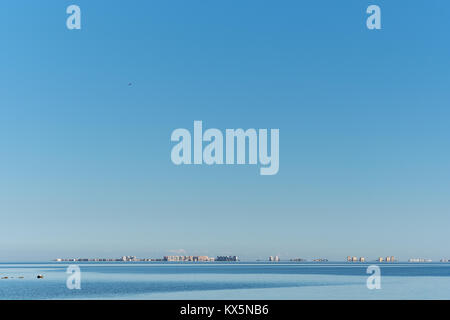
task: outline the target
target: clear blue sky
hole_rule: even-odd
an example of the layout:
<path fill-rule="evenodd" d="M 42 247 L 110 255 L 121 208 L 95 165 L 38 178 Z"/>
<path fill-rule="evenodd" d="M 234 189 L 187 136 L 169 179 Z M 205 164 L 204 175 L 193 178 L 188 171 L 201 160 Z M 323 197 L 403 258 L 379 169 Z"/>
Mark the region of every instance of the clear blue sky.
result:
<path fill-rule="evenodd" d="M 446 1 L 263 1 L 259 0 L 167 1 L 2 1 L 0 3 L 0 261 L 43 260 L 59 257 L 114 257 L 128 254 L 155 258 L 173 252 L 210 255 L 235 254 L 250 259 L 270 256 L 341 259 L 348 255 L 442 258 L 450 256 L 450 108 L 450 3 Z M 280 128 L 280 172 L 274 176 L 260 176 L 256 166 L 174 166 L 170 160 L 170 133 L 181 126 L 192 130 L 193 120 L 202 120 L 206 128 Z M 77 3 L 82 9 L 82 31 L 69 31 L 66 27 L 66 6 Z M 365 27 L 367 5 L 376 4 L 382 8 L 382 30 L 370 31 Z"/>

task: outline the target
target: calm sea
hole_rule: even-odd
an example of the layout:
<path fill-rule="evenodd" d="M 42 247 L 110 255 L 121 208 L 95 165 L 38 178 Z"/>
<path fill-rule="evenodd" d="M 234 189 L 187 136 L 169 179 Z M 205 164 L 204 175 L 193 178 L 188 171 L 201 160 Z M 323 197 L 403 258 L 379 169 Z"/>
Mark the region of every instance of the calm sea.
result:
<path fill-rule="evenodd" d="M 381 269 L 381 290 L 369 290 L 366 285 L 368 263 L 267 263 L 139 263 L 97 263 L 77 263 L 81 271 L 81 290 L 69 290 L 66 285 L 68 263 L 0 263 L 0 277 L 8 277 L 8 279 L 0 279 L 0 299 L 450 299 L 450 263 L 407 263 L 377 264 Z M 44 279 L 37 279 L 38 274 L 44 275 Z"/>

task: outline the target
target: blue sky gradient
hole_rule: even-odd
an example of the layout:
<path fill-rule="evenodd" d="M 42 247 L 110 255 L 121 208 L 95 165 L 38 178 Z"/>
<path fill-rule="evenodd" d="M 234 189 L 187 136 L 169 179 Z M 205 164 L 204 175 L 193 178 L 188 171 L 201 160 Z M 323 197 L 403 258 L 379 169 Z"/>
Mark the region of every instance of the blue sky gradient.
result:
<path fill-rule="evenodd" d="M 157 257 L 174 252 L 211 255 L 234 254 L 246 259 L 265 258 L 269 256 L 342 259 L 351 254 L 375 259 L 379 256 L 450 258 L 450 184 L 450 41 L 450 3 L 446 1 L 255 1 L 199 1 L 20 1 L 1 1 L 0 5 L 0 261 L 43 260 L 59 257 L 114 257 L 124 255 Z M 177 128 L 192 128 L 194 120 L 202 120 L 204 128 L 280 128 L 280 172 L 274 176 L 260 176 L 258 166 L 174 166 L 170 160 L 170 133 Z M 66 28 L 66 7 L 72 3 L 82 7 L 82 29 L 70 31 Z M 378 4 L 382 11 L 382 30 L 371 31 L 366 28 L 367 5 Z"/>

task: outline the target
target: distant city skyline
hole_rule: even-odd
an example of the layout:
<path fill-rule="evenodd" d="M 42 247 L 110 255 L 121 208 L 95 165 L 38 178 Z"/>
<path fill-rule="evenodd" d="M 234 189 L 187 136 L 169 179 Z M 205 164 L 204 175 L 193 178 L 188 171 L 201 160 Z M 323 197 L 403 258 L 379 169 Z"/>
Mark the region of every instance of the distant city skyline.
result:
<path fill-rule="evenodd" d="M 0 261 L 47 261 L 60 257 L 98 257 L 186 255 L 237 255 L 243 260 L 268 259 L 268 257 L 343 260 L 348 256 L 440 259 L 449 257 L 450 227 L 450 89 L 449 2 L 363 1 L 272 1 L 151 1 L 111 3 L 107 1 L 17 1 L 0 2 L 0 66 Z M 178 128 L 191 128 L 195 120 L 202 120 L 203 128 L 269 128 L 279 128 L 279 170 L 275 176 L 261 176 L 256 166 L 176 166 L 171 160 L 171 133 Z M 382 9 L 382 30 L 367 30 L 366 8 L 375 3 Z M 68 31 L 66 7 L 75 3 L 82 9 L 82 29 Z"/>
<path fill-rule="evenodd" d="M 124 256 L 117 258 L 94 257 L 88 258 L 58 258 L 51 260 L 57 262 L 241 262 L 255 262 L 253 261 L 262 262 L 314 262 L 318 263 L 329 262 L 343 262 L 340 260 L 335 260 L 331 261 L 325 258 L 312 258 L 314 259 L 296 258 L 282 259 L 278 256 L 270 256 L 266 259 L 258 259 L 254 260 L 250 259 L 246 260 L 242 260 L 237 256 L 219 256 L 215 257 L 188 255 L 170 255 L 157 258 L 153 257 Z M 348 256 L 347 255 L 346 262 L 351 263 L 387 263 L 422 262 L 438 262 L 445 263 L 449 262 L 449 259 L 443 258 L 437 261 L 427 258 L 409 258 L 406 260 L 400 260 L 394 256 L 380 257 L 376 259 L 372 259 L 364 257 Z"/>

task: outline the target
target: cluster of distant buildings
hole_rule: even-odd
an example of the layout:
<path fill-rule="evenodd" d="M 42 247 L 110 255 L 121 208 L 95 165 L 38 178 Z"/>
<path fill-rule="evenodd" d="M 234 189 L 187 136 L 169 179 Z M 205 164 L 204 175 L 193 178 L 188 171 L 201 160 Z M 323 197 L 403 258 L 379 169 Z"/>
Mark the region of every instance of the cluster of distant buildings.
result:
<path fill-rule="evenodd" d="M 376 260 L 379 262 L 394 262 L 397 260 L 393 257 L 395 256 L 387 256 L 386 258 L 380 257 Z"/>
<path fill-rule="evenodd" d="M 359 257 L 359 258 L 355 256 L 347 256 L 347 262 L 364 262 L 366 261 L 365 257 Z M 386 258 L 380 257 L 375 261 L 379 262 L 395 262 L 396 260 L 394 256 L 387 256 Z"/>
<path fill-rule="evenodd" d="M 271 262 L 279 262 L 280 260 L 279 256 L 270 256 L 268 260 Z"/>
<path fill-rule="evenodd" d="M 431 259 L 419 258 L 410 258 L 407 262 L 413 263 L 417 263 L 432 262 L 432 260 Z M 399 261 L 393 256 L 389 256 L 384 258 L 380 257 L 375 260 L 378 262 L 394 262 Z M 348 256 L 347 258 L 347 262 L 364 262 L 367 260 L 363 257 L 359 258 L 355 256 Z M 449 262 L 449 260 L 447 259 L 441 259 L 440 262 Z"/>
<path fill-rule="evenodd" d="M 231 262 L 235 262 L 239 261 L 239 260 L 238 256 L 217 256 L 216 258 L 205 256 L 164 256 L 162 261 L 173 262 L 209 262 L 220 261 Z"/>
<path fill-rule="evenodd" d="M 432 262 L 432 260 L 431 259 L 419 258 L 410 258 L 408 261 L 408 262 L 413 263 L 419 263 Z M 397 261 L 395 257 L 393 256 L 389 256 L 384 258 L 383 257 L 379 257 L 379 258 L 375 260 L 378 262 L 395 262 Z M 360 257 L 359 259 L 356 257 L 352 257 L 348 256 L 347 259 L 348 262 L 365 262 L 365 258 L 364 257 Z M 441 259 L 440 262 L 449 262 L 449 260 L 447 259 Z"/>
<path fill-rule="evenodd" d="M 138 258 L 135 256 L 123 256 L 120 258 L 115 259 L 107 258 L 74 258 L 64 259 L 60 258 L 54 260 L 58 262 L 159 262 L 212 262 L 216 261 L 221 262 L 235 262 L 240 261 L 238 256 L 217 256 L 216 258 L 205 256 L 180 256 L 172 255 L 157 259 L 145 258 Z M 366 262 L 366 257 L 347 256 L 347 262 Z M 388 256 L 384 258 L 380 257 L 375 260 L 378 262 L 397 262 L 396 258 L 393 256 Z M 418 258 L 412 258 L 407 261 L 413 263 L 417 263 L 432 262 L 432 259 Z M 270 256 L 268 259 L 269 262 L 280 262 L 280 256 Z M 290 259 L 291 262 L 304 262 L 308 261 L 307 259 L 299 258 Z M 327 262 L 328 259 L 319 258 L 317 259 L 312 259 L 311 262 Z M 441 259 L 440 262 L 448 263 L 450 259 Z"/>
<path fill-rule="evenodd" d="M 239 261 L 239 258 L 236 256 L 218 256 L 216 259 L 216 261 L 229 262 L 235 262 Z"/>
<path fill-rule="evenodd" d="M 309 260 L 302 258 L 294 258 L 289 260 L 292 262 L 306 262 Z M 322 258 L 316 258 L 311 260 L 313 262 L 328 262 L 328 259 Z"/>
<path fill-rule="evenodd" d="M 55 259 L 55 261 L 60 262 L 131 262 L 148 261 L 146 262 L 153 261 L 163 261 L 163 259 L 138 258 L 134 256 L 124 256 L 120 258 L 73 258 L 65 259 L 59 258 Z"/>
<path fill-rule="evenodd" d="M 138 258 L 135 256 L 125 256 L 115 259 L 107 258 L 109 259 L 99 258 L 72 258 L 66 259 L 58 258 L 54 261 L 61 262 L 153 262 L 157 261 L 162 262 L 203 262 L 226 261 L 232 262 L 235 261 L 239 261 L 239 258 L 236 256 L 217 256 L 217 258 L 210 257 L 206 256 L 165 256 L 160 259 L 142 258 Z"/>
<path fill-rule="evenodd" d="M 216 260 L 207 256 L 164 256 L 163 259 L 163 261 L 172 262 L 211 262 Z"/>
<path fill-rule="evenodd" d="M 353 256 L 348 256 L 347 258 L 347 262 L 365 262 L 365 259 L 366 258 L 362 257 L 359 258 L 355 256 L 351 257 Z"/>

